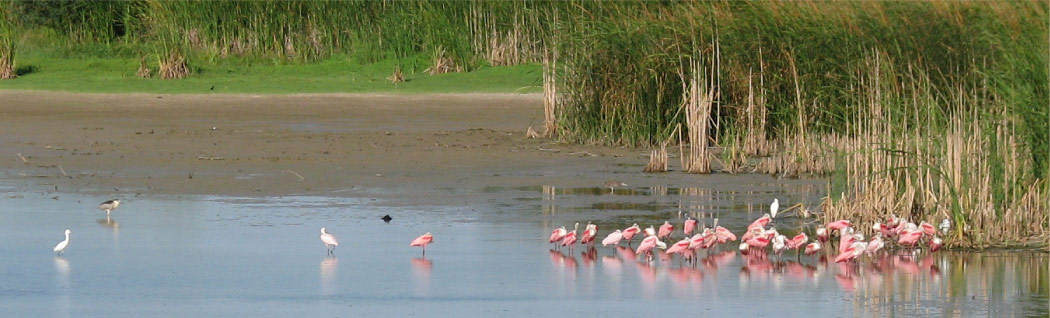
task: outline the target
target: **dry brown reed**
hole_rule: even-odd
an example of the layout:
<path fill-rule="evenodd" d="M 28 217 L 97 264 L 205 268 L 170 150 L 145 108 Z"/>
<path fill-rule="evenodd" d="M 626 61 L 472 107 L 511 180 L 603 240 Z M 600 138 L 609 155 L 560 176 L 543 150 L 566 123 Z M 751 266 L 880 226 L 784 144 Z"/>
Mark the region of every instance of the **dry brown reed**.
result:
<path fill-rule="evenodd" d="M 187 77 L 189 75 L 190 71 L 185 58 L 179 50 L 175 49 L 170 51 L 166 57 L 162 58 L 159 64 L 159 71 L 161 79 L 179 79 Z"/>
<path fill-rule="evenodd" d="M 10 46 L 0 47 L 0 79 L 13 79 L 18 77 L 15 63 L 14 54 L 15 50 L 13 45 Z"/>
<path fill-rule="evenodd" d="M 683 170 L 687 172 L 705 174 L 711 172 L 711 160 L 708 148 L 709 132 L 711 121 L 711 113 L 714 96 L 714 90 L 710 88 L 708 81 L 703 77 L 707 76 L 705 69 L 701 66 L 699 61 L 693 61 L 690 65 L 689 75 L 681 74 L 683 86 L 683 98 L 690 150 L 688 157 L 683 157 Z"/>
<path fill-rule="evenodd" d="M 448 56 L 447 52 L 444 48 L 440 48 L 435 54 L 432 60 L 432 66 L 426 70 L 431 75 L 435 75 L 462 71 L 461 66 L 457 65 L 453 59 Z"/>
<path fill-rule="evenodd" d="M 394 71 L 392 75 L 386 78 L 392 83 L 401 83 L 405 81 L 404 78 L 403 73 L 400 67 L 401 66 L 397 66 Z"/>
<path fill-rule="evenodd" d="M 550 54 L 545 54 L 543 62 L 544 118 L 544 125 L 545 129 L 544 136 L 549 137 L 554 137 L 557 133 L 557 119 L 556 115 L 557 107 L 556 65 L 556 55 Z"/>
<path fill-rule="evenodd" d="M 748 105 L 743 111 L 742 116 L 736 116 L 746 121 L 746 124 L 740 126 L 746 127 L 745 136 L 743 142 L 743 151 L 747 156 L 756 157 L 763 157 L 767 156 L 775 151 L 774 143 L 770 142 L 766 133 L 767 117 L 767 110 L 763 76 L 759 74 L 759 88 L 762 90 L 756 98 L 753 82 L 754 75 L 749 72 L 748 81 Z"/>
<path fill-rule="evenodd" d="M 643 171 L 652 173 L 653 172 L 664 172 L 668 171 L 668 155 L 666 147 L 666 144 L 661 144 L 659 149 L 654 149 L 651 151 L 650 160 L 646 166 Z"/>
<path fill-rule="evenodd" d="M 1003 116 L 1004 108 L 993 105 L 966 105 L 978 99 L 966 95 L 976 92 L 962 92 L 949 110 L 945 129 L 932 128 L 929 123 L 911 125 L 903 129 L 893 123 L 906 122 L 884 109 L 877 96 L 883 92 L 873 91 L 862 119 L 854 127 L 853 138 L 840 138 L 835 147 L 843 151 L 842 162 L 847 186 L 839 194 L 831 194 L 823 203 L 823 220 L 849 219 L 862 226 L 856 227 L 872 235 L 870 224 L 886 220 L 891 214 L 915 222 L 925 221 L 935 224 L 946 218 L 951 219 L 953 226 L 945 243 L 953 247 L 977 247 L 1046 246 L 1050 233 L 1045 217 L 1050 213 L 1050 204 L 1046 199 L 1046 180 L 1025 176 L 1033 170 L 1030 154 L 1018 143 L 1015 119 Z M 988 133 L 987 120 L 981 121 L 980 116 L 994 116 L 1005 119 L 994 124 L 994 133 Z"/>
<path fill-rule="evenodd" d="M 146 60 L 147 58 L 146 56 L 142 56 L 140 59 L 140 65 L 136 73 L 136 76 L 140 78 L 151 78 L 152 76 L 152 71 L 148 66 L 148 64 Z"/>
<path fill-rule="evenodd" d="M 530 126 L 527 129 L 526 134 L 526 138 L 536 139 L 541 138 L 541 135 L 537 132 Z"/>

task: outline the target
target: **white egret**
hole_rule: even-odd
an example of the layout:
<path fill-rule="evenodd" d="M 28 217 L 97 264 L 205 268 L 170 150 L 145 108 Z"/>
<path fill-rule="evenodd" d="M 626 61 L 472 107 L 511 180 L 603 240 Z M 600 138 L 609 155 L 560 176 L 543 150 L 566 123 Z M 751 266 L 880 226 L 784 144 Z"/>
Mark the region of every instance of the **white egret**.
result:
<path fill-rule="evenodd" d="M 66 229 L 64 233 L 65 235 L 65 240 L 64 240 L 60 242 L 54 247 L 53 251 L 59 255 L 61 255 L 67 247 L 69 243 L 70 239 L 71 230 L 67 229 Z"/>

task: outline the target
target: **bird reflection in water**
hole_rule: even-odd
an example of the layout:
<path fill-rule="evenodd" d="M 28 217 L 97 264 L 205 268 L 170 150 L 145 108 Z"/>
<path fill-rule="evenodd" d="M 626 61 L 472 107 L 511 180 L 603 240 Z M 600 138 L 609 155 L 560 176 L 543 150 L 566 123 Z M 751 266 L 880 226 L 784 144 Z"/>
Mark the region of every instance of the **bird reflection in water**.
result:
<path fill-rule="evenodd" d="M 107 217 L 98 219 L 97 222 L 100 225 L 106 228 L 108 228 L 114 231 L 115 232 L 119 230 L 120 223 L 108 216 Z"/>
<path fill-rule="evenodd" d="M 326 296 L 332 295 L 336 292 L 337 284 L 338 258 L 333 256 L 328 256 L 323 259 L 320 264 L 320 281 L 321 293 Z"/>
<path fill-rule="evenodd" d="M 429 295 L 429 285 L 431 278 L 431 273 L 433 265 L 433 261 L 425 258 L 411 258 L 411 264 L 413 272 L 413 275 L 417 290 L 418 295 L 423 296 Z"/>
<path fill-rule="evenodd" d="M 58 304 L 56 309 L 60 311 L 62 317 L 70 317 L 70 296 L 71 292 L 70 269 L 70 264 L 63 256 L 54 256 L 54 265 L 56 272 L 56 280 L 59 291 Z"/>

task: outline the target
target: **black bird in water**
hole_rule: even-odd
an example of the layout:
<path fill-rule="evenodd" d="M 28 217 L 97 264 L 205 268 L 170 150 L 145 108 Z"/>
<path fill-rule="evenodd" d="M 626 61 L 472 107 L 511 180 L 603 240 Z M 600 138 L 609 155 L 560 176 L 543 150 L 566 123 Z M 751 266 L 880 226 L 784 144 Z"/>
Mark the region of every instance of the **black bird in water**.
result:
<path fill-rule="evenodd" d="M 392 219 L 393 218 L 389 215 L 386 215 L 381 218 L 384 222 L 389 223 Z"/>

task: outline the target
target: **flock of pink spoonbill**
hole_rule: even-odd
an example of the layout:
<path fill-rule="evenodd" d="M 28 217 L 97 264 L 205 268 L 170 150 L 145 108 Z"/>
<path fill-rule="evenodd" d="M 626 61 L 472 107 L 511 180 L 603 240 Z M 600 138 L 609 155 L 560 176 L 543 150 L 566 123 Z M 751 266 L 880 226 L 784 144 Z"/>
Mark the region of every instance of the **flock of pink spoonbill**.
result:
<path fill-rule="evenodd" d="M 884 223 L 879 222 L 871 225 L 875 234 L 866 242 L 863 233 L 855 231 L 851 220 L 840 220 L 829 223 L 815 230 L 816 238 L 811 240 L 804 231 L 789 239 L 770 224 L 779 210 L 779 200 L 774 200 L 770 207 L 770 212 L 752 222 L 740 238 L 739 252 L 743 255 L 766 253 L 766 249 L 779 258 L 787 250 L 796 250 L 799 258 L 802 254 L 811 255 L 823 250 L 825 244 L 836 244 L 834 263 L 853 262 L 865 254 L 871 255 L 884 248 L 889 244 L 916 252 L 925 244 L 930 252 L 938 251 L 944 243 L 938 235 L 947 234 L 952 222 L 945 218 L 938 227 L 924 221 L 917 224 L 892 216 Z M 618 229 L 608 234 L 601 242 L 602 246 L 617 246 L 625 240 L 629 246 L 636 235 L 644 233 L 643 238 L 634 253 L 645 255 L 647 261 L 652 261 L 654 249 L 666 250 L 667 255 L 680 254 L 684 260 L 691 263 L 701 249 L 714 249 L 719 245 L 737 241 L 737 236 L 714 220 L 714 228 L 705 228 L 697 233 L 697 220 L 689 217 L 682 226 L 683 238 L 669 245 L 663 241 L 670 238 L 676 227 L 668 221 L 656 228 L 651 225 L 643 230 L 636 223 L 622 230 Z M 548 242 L 553 243 L 556 249 L 567 247 L 572 250 L 577 243 L 593 247 L 598 230 L 597 225 L 588 223 L 578 238 L 579 222 L 570 232 L 564 226 L 553 229 Z M 837 242 L 830 240 L 834 234 L 838 236 Z"/>

